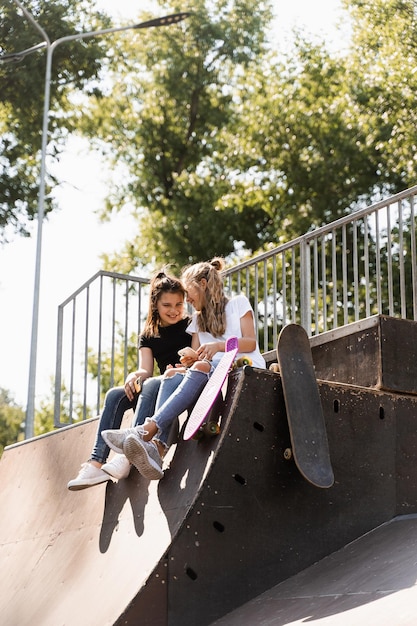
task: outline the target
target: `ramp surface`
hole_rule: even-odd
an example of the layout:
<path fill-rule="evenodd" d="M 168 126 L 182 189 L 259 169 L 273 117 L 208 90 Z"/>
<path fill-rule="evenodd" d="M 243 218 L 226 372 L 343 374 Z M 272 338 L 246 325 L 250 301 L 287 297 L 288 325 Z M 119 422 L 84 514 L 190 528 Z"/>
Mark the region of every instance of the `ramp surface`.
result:
<path fill-rule="evenodd" d="M 223 410 L 220 436 L 196 442 L 181 439 L 172 449 L 163 480 L 147 482 L 134 471 L 127 480 L 70 493 L 65 486 L 89 455 L 97 424 L 94 420 L 6 449 L 0 464 L 2 511 L 0 518 L 0 617 L 6 626 L 101 626 L 106 624 L 144 626 L 206 626 L 397 516 L 417 513 L 417 397 L 321 381 L 319 385 L 335 482 L 329 490 L 318 489 L 303 479 L 292 458 L 288 461 L 285 452 L 291 446 L 280 375 L 248 367 L 231 375 Z M 338 587 L 336 578 L 335 593 L 343 593 L 343 586 Z"/>
<path fill-rule="evenodd" d="M 214 622 L 212 626 L 239 626 L 250 624 L 261 626 L 301 626 L 307 624 L 318 626 L 415 626 L 417 620 L 417 516 L 404 516 L 386 524 L 311 567 L 282 583 L 223 618 Z"/>
<path fill-rule="evenodd" d="M 69 492 L 66 487 L 68 480 L 76 475 L 80 464 L 89 457 L 98 421 L 93 420 L 8 448 L 0 461 L 2 512 L 0 519 L 1 548 L 0 621 L 8 626 L 20 626 L 39 624 L 43 626 L 72 625 L 95 626 L 115 623 L 123 611 L 145 583 L 171 542 L 198 490 L 211 456 L 211 450 L 206 445 L 191 475 L 187 475 L 174 493 L 165 490 L 162 483 L 145 481 L 134 469 L 128 479 L 115 484 L 110 482 L 77 492 Z M 165 621 L 167 607 L 158 607 Z"/>

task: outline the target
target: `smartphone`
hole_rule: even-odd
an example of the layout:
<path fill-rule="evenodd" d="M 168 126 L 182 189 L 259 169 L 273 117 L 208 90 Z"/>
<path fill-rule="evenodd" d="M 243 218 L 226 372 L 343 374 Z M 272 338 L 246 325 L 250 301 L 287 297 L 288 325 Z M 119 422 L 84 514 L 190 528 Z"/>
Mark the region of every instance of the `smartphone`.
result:
<path fill-rule="evenodd" d="M 198 359 L 198 355 L 197 352 L 190 347 L 186 347 L 184 348 L 179 350 L 178 353 L 181 357 L 184 356 L 188 357 L 192 357 L 196 359 Z"/>
<path fill-rule="evenodd" d="M 140 393 L 142 388 L 142 381 L 141 377 L 138 377 L 134 382 L 135 391 L 138 393 Z"/>

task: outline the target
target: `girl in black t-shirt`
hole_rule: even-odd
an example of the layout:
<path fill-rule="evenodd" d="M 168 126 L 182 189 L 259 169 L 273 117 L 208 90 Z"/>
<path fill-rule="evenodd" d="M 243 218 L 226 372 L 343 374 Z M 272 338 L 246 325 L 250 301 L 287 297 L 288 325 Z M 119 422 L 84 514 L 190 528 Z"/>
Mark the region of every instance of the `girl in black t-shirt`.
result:
<path fill-rule="evenodd" d="M 103 430 L 120 428 L 125 411 L 136 407 L 134 424 L 142 424 L 146 417 L 153 414 L 163 374 L 167 368 L 179 365 L 178 349 L 191 345 L 191 336 L 186 330 L 190 320 L 185 313 L 185 291 L 181 281 L 162 270 L 152 278 L 150 285 L 149 308 L 144 328 L 139 338 L 139 368 L 128 375 L 123 386 L 114 388 L 107 392 L 92 453 L 88 461 L 82 465 L 77 477 L 67 484 L 69 490 L 80 490 L 107 481 L 113 478 L 119 479 L 128 476 L 131 465 L 124 455 L 118 454 L 108 463 L 109 448 L 101 436 Z M 162 375 L 153 377 L 155 360 Z M 173 386 L 178 384 L 177 377 L 173 377 Z"/>
<path fill-rule="evenodd" d="M 134 428 L 103 431 L 102 436 L 109 446 L 116 451 L 123 450 L 126 456 L 144 477 L 150 480 L 158 480 L 163 477 L 163 458 L 170 445 L 170 430 L 177 417 L 194 405 L 224 353 L 227 339 L 234 336 L 238 341 L 238 349 L 241 355 L 246 354 L 250 357 L 256 367 L 265 367 L 265 362 L 260 352 L 256 336 L 254 311 L 247 297 L 241 294 L 229 299 L 225 293 L 221 271 L 224 266 L 224 259 L 215 258 L 210 261 L 195 264 L 185 269 L 182 275 L 187 292 L 187 301 L 196 309 L 188 330 L 193 335 L 191 354 L 184 354 L 181 359 L 181 363 L 188 368 L 185 375 L 173 377 L 182 379 L 175 392 L 169 395 L 165 402 L 156 407 L 155 412 L 146 419 L 143 426 Z M 159 396 L 164 394 L 165 381 L 169 381 L 169 370 L 162 384 Z"/>

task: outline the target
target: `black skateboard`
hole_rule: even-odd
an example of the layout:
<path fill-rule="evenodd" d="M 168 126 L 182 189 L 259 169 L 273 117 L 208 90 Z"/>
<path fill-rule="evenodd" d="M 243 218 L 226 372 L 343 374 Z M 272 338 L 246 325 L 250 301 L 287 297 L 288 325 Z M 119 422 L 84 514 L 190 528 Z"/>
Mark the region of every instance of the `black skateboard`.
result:
<path fill-rule="evenodd" d="M 286 451 L 286 457 L 293 457 L 300 472 L 307 481 L 320 488 L 330 488 L 334 482 L 334 477 L 330 459 L 326 429 L 308 336 L 303 327 L 297 324 L 289 324 L 282 329 L 279 336 L 277 346 L 277 356 L 282 383 L 292 449 Z"/>

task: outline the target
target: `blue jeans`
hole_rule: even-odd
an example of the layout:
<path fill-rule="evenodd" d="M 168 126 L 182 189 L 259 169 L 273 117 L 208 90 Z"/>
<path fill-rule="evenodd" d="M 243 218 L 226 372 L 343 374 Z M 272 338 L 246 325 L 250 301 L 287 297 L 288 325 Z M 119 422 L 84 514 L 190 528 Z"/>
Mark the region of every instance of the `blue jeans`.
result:
<path fill-rule="evenodd" d="M 208 380 L 210 374 L 194 369 L 188 369 L 185 375 L 176 374 L 172 379 L 179 379 L 179 383 L 173 394 L 171 386 L 168 399 L 162 404 L 158 401 L 158 407 L 152 419 L 158 427 L 158 432 L 155 438 L 164 445 L 168 449 L 168 442 L 171 429 L 174 420 L 186 410 L 190 410 L 197 400 Z M 159 394 L 161 398 L 167 397 L 164 387 L 165 385 L 172 385 L 172 380 L 165 378 L 162 383 Z"/>
<path fill-rule="evenodd" d="M 143 383 L 141 393 L 130 402 L 125 393 L 124 387 L 116 387 L 109 390 L 106 394 L 103 409 L 100 418 L 95 442 L 90 459 L 101 463 L 105 463 L 109 454 L 109 448 L 101 436 L 101 431 L 109 429 L 119 429 L 126 410 L 136 407 L 133 424 L 142 424 L 146 418 L 154 413 L 159 390 L 163 376 L 158 376 L 146 379 Z"/>
<path fill-rule="evenodd" d="M 155 411 L 157 399 L 163 377 L 161 376 L 156 376 L 146 379 L 142 384 L 142 389 L 137 404 L 132 424 L 134 426 L 143 424 L 146 418 L 151 413 Z"/>
<path fill-rule="evenodd" d="M 172 395 L 184 378 L 184 374 L 179 372 L 174 375 L 167 377 L 158 377 L 160 381 L 159 387 L 156 391 L 157 397 L 155 396 L 156 401 L 152 408 L 148 402 L 145 407 L 144 403 L 139 407 L 139 402 L 136 410 L 134 424 L 135 426 L 142 425 L 146 418 L 153 416 L 159 409 Z M 170 437 L 171 427 L 167 427 L 166 440 Z"/>

